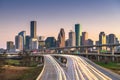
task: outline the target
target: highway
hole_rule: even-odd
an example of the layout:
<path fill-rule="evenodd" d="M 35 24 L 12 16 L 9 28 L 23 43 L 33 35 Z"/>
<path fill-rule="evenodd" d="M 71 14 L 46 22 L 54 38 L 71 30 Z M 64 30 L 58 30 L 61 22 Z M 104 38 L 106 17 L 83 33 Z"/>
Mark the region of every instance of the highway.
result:
<path fill-rule="evenodd" d="M 67 59 L 67 68 L 65 69 L 68 75 L 70 76 L 71 80 L 112 80 L 112 79 L 101 72 L 88 63 L 82 58 L 77 56 L 68 55 L 64 55 Z"/>
<path fill-rule="evenodd" d="M 82 58 L 90 64 L 95 67 L 95 68 L 103 73 L 108 76 L 113 80 L 120 80 L 120 75 L 117 74 L 107 69 L 95 64 L 95 63 L 88 59 L 83 57 L 80 58 Z"/>
<path fill-rule="evenodd" d="M 48 55 L 45 55 L 44 58 L 45 58 L 44 62 L 44 66 L 42 72 L 41 73 L 36 80 L 67 80 L 66 76 L 62 67 L 60 67 L 60 65 L 54 60 L 52 56 Z"/>
<path fill-rule="evenodd" d="M 110 73 L 109 72 L 109 71 L 104 70 L 96 66 L 94 65 L 96 64 L 94 64 L 88 60 L 82 57 L 71 55 L 65 55 L 59 54 L 61 55 L 55 54 L 58 56 L 63 56 L 67 58 L 67 62 L 66 67 L 62 67 L 57 63 L 56 59 L 55 59 L 50 55 L 44 55 L 45 60 L 44 61 L 44 65 L 43 70 L 39 76 L 38 76 L 37 80 L 120 80 L 120 77 L 118 77 L 118 78 Z"/>

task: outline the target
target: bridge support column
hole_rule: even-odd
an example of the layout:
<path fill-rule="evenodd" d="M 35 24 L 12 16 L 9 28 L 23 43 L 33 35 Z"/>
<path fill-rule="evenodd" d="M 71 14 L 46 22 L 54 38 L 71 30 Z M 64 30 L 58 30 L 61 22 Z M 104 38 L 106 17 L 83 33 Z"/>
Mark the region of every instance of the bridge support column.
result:
<path fill-rule="evenodd" d="M 89 60 L 88 53 L 88 48 L 85 48 L 86 58 L 88 58 Z"/>
<path fill-rule="evenodd" d="M 97 51 L 98 55 L 97 56 L 97 60 L 100 61 L 100 55 L 99 57 L 100 51 L 100 47 L 98 47 Z"/>
<path fill-rule="evenodd" d="M 58 53 L 58 51 L 59 50 L 55 49 L 55 53 Z"/>
<path fill-rule="evenodd" d="M 61 63 L 62 61 L 61 57 L 60 56 L 58 59 Z"/>
<path fill-rule="evenodd" d="M 114 52 L 115 47 L 113 45 L 112 47 L 112 55 L 114 55 L 114 54 L 115 50 Z"/>
<path fill-rule="evenodd" d="M 97 52 L 99 55 L 100 53 L 100 47 L 98 47 Z"/>
<path fill-rule="evenodd" d="M 40 57 L 40 63 L 44 62 L 43 61 L 42 57 Z"/>
<path fill-rule="evenodd" d="M 88 48 L 86 48 L 85 51 L 86 54 L 88 54 Z"/>
<path fill-rule="evenodd" d="M 115 59 L 114 58 L 115 47 L 113 45 L 112 48 L 112 61 L 114 62 Z"/>
<path fill-rule="evenodd" d="M 67 49 L 68 53 L 69 55 L 70 53 L 70 49 Z"/>
<path fill-rule="evenodd" d="M 31 61 L 33 61 L 33 57 L 31 57 Z"/>
<path fill-rule="evenodd" d="M 36 57 L 36 61 L 38 61 L 38 57 Z"/>
<path fill-rule="evenodd" d="M 75 52 L 78 54 L 79 54 L 79 48 L 76 48 Z"/>
<path fill-rule="evenodd" d="M 62 49 L 61 48 L 60 53 L 64 54 L 62 53 L 65 53 L 64 49 Z"/>

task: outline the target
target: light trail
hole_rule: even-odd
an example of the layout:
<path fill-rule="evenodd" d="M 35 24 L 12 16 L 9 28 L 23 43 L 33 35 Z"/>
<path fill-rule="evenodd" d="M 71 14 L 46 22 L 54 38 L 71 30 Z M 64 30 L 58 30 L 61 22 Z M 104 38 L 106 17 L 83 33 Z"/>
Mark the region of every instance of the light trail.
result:
<path fill-rule="evenodd" d="M 45 55 L 44 58 L 45 59 L 44 62 L 44 68 L 42 69 L 44 69 L 40 75 L 36 80 L 67 80 L 66 76 L 64 72 L 63 68 L 61 68 L 59 64 L 56 62 L 54 58 L 49 55 Z"/>
<path fill-rule="evenodd" d="M 106 75 L 100 71 L 97 67 L 95 68 L 92 64 L 88 63 L 88 61 L 82 57 L 80 57 L 72 55 L 67 55 L 57 54 L 55 55 L 44 55 L 44 66 L 43 70 L 37 80 L 112 80 L 112 78 L 107 75 Z M 60 66 L 60 62 L 58 65 L 58 62 L 51 56 L 58 56 L 65 57 L 67 59 L 66 68 L 63 68 Z M 114 80 L 118 80 L 120 79 L 116 79 Z"/>
<path fill-rule="evenodd" d="M 75 79 L 72 80 L 113 80 L 98 70 L 88 63 L 82 58 L 77 56 L 69 55 L 60 55 L 66 57 L 67 59 L 67 64 L 68 64 L 72 62 L 73 64 L 72 63 L 70 67 L 70 65 L 66 67 L 68 67 L 69 68 L 73 66 L 75 73 L 74 71 L 74 75 Z M 66 71 L 69 72 L 73 72 L 71 71 Z"/>

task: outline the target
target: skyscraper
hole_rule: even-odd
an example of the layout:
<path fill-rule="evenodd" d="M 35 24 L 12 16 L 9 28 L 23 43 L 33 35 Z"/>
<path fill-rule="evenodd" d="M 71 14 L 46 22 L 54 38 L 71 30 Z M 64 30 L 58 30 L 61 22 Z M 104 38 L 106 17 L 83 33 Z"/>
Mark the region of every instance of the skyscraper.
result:
<path fill-rule="evenodd" d="M 95 41 L 95 45 L 99 45 L 99 41 Z"/>
<path fill-rule="evenodd" d="M 93 45 L 93 40 L 92 39 L 88 39 L 88 41 L 87 39 L 88 45 Z"/>
<path fill-rule="evenodd" d="M 47 48 L 56 47 L 56 39 L 53 37 L 47 37 L 47 40 L 46 38 L 45 43 Z"/>
<path fill-rule="evenodd" d="M 70 46 L 70 40 L 68 38 L 65 42 L 65 46 L 67 47 Z"/>
<path fill-rule="evenodd" d="M 23 50 L 23 37 L 21 35 L 17 35 L 15 38 L 15 48 L 19 50 Z"/>
<path fill-rule="evenodd" d="M 119 41 L 117 37 L 116 36 L 115 42 L 116 40 L 115 44 L 119 44 Z"/>
<path fill-rule="evenodd" d="M 75 32 L 71 31 L 69 33 L 69 46 L 75 46 L 75 38 L 76 40 L 75 36 Z"/>
<path fill-rule="evenodd" d="M 115 34 L 109 34 L 108 36 L 109 38 L 108 43 L 111 44 L 116 44 L 116 38 Z M 113 48 L 109 47 L 111 51 L 113 50 L 111 49 Z M 115 46 L 115 48 L 116 48 L 116 47 Z"/>
<path fill-rule="evenodd" d="M 106 36 L 104 32 L 100 32 L 99 37 L 99 44 L 101 45 L 106 44 Z M 102 50 L 106 50 L 106 47 L 102 47 Z"/>
<path fill-rule="evenodd" d="M 94 41 L 92 39 L 88 39 L 87 41 L 87 45 L 88 45 L 92 46 Z M 88 51 L 92 51 L 93 50 L 93 46 L 92 48 L 89 48 Z"/>
<path fill-rule="evenodd" d="M 63 28 L 62 27 L 58 35 L 58 37 L 57 46 L 60 47 L 65 47 L 65 33 Z"/>
<path fill-rule="evenodd" d="M 106 35 L 106 44 L 109 44 L 109 35 Z"/>
<path fill-rule="evenodd" d="M 31 50 L 35 50 L 38 49 L 38 42 L 37 38 L 31 38 L 30 41 L 30 48 Z"/>
<path fill-rule="evenodd" d="M 38 39 L 38 48 L 39 50 L 43 50 L 45 47 L 45 43 L 44 38 L 46 37 L 42 36 L 39 36 Z"/>
<path fill-rule="evenodd" d="M 40 41 L 44 41 L 45 37 L 43 36 L 39 36 L 38 39 Z"/>
<path fill-rule="evenodd" d="M 25 50 L 26 40 L 26 31 L 22 31 L 17 35 L 21 35 L 23 38 L 23 47 Z"/>
<path fill-rule="evenodd" d="M 30 48 L 30 36 L 26 36 L 26 49 L 29 50 Z"/>
<path fill-rule="evenodd" d="M 31 26 L 30 31 L 31 38 L 37 38 L 37 31 L 36 33 L 37 29 L 37 22 L 35 21 L 31 21 L 31 23 L 30 28 Z"/>
<path fill-rule="evenodd" d="M 115 34 L 109 34 L 109 38 L 108 43 L 111 44 L 115 44 L 116 40 L 116 38 Z"/>
<path fill-rule="evenodd" d="M 12 41 L 7 41 L 7 49 L 8 51 L 14 48 L 14 42 Z"/>
<path fill-rule="evenodd" d="M 82 44 L 80 45 L 88 45 L 88 41 L 87 43 L 88 39 L 88 33 L 86 32 L 82 32 Z"/>
<path fill-rule="evenodd" d="M 80 46 L 81 33 L 81 31 L 80 24 L 75 24 L 75 28 L 76 40 L 76 46 Z"/>
<path fill-rule="evenodd" d="M 38 49 L 44 49 L 45 47 L 45 41 L 41 40 L 39 40 L 38 43 Z"/>

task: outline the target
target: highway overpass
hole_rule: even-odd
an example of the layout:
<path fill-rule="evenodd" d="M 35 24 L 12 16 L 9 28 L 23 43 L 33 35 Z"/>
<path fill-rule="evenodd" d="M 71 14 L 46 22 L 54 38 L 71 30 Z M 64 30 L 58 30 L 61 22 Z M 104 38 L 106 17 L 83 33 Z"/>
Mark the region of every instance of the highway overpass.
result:
<path fill-rule="evenodd" d="M 85 58 L 73 55 L 58 54 L 54 54 L 50 55 L 51 54 L 47 54 L 45 55 L 41 55 L 44 56 L 44 66 L 42 71 L 36 80 L 120 80 L 120 76 L 110 71 L 100 67 L 99 66 L 95 64 L 91 61 Z M 51 56 L 56 56 L 65 57 L 67 60 L 66 67 L 62 67 L 56 60 L 57 59 L 53 59 L 55 58 Z"/>

